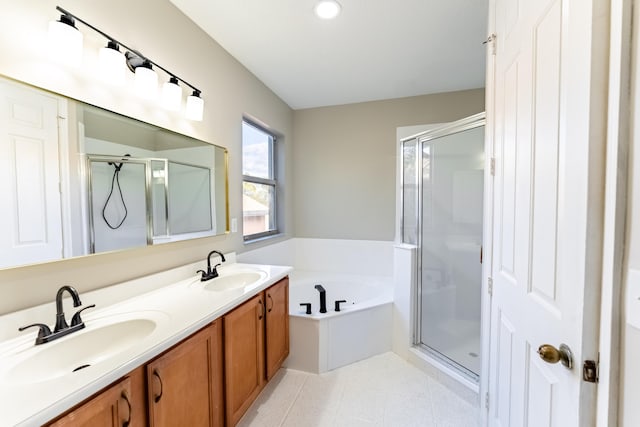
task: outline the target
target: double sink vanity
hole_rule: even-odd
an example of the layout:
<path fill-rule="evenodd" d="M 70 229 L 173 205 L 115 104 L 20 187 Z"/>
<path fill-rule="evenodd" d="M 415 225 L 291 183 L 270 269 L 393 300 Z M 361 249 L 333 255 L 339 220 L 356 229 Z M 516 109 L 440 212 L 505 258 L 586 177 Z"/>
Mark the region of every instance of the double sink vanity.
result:
<path fill-rule="evenodd" d="M 135 284 L 119 285 L 80 295 L 84 304 L 67 314 L 83 311 L 69 328 L 82 320 L 84 328 L 39 345 L 34 344 L 42 328 L 19 332 L 0 342 L 0 399 L 3 403 L 2 425 L 85 425 L 158 426 L 191 425 L 234 426 L 284 361 L 289 352 L 288 313 L 288 277 L 291 267 L 236 263 L 232 253 L 230 259 L 216 270 L 216 276 L 202 280 L 211 270 L 195 276 L 194 266 L 181 267 L 172 277 L 189 276 L 168 284 L 157 285 L 162 274 L 137 280 Z M 41 318 L 45 312 L 50 313 L 54 306 L 50 304 L 3 316 L 6 324 L 53 323 L 56 316 Z"/>

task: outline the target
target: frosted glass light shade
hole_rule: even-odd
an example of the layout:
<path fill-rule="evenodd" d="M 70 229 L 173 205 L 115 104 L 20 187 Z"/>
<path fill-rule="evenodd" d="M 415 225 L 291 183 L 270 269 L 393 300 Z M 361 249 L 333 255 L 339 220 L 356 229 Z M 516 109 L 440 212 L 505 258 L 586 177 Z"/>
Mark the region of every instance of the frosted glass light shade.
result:
<path fill-rule="evenodd" d="M 58 21 L 50 21 L 48 31 L 51 50 L 58 60 L 68 65 L 76 67 L 80 65 L 82 61 L 83 41 L 83 35 L 79 30 L 69 23 Z"/>
<path fill-rule="evenodd" d="M 117 45 L 109 43 L 109 45 L 100 49 L 99 53 L 100 75 L 103 80 L 114 85 L 122 85 L 125 81 L 126 60 L 123 54 L 117 49 Z"/>
<path fill-rule="evenodd" d="M 178 83 L 178 80 L 172 77 L 169 81 L 163 84 L 162 93 L 162 105 L 166 108 L 171 111 L 175 111 L 179 110 L 181 106 L 182 94 L 182 90 Z"/>
<path fill-rule="evenodd" d="M 143 98 L 153 100 L 157 98 L 158 86 L 158 76 L 155 71 L 145 66 L 138 66 L 135 70 L 134 80 L 137 93 Z"/>
<path fill-rule="evenodd" d="M 187 97 L 186 110 L 185 115 L 187 119 L 197 121 L 202 121 L 203 119 L 204 102 L 202 98 L 200 98 L 199 93 L 194 91 L 194 93 Z"/>
<path fill-rule="evenodd" d="M 332 19 L 336 17 L 340 13 L 341 9 L 341 5 L 337 1 L 333 0 L 322 0 L 317 3 L 314 9 L 315 14 L 322 19 Z"/>

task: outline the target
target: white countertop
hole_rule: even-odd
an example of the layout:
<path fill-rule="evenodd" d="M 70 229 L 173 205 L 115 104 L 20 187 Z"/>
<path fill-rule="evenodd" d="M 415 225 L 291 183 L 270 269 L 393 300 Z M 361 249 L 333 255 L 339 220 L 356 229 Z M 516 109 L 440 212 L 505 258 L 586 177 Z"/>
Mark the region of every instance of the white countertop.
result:
<path fill-rule="evenodd" d="M 40 425 L 54 418 L 150 360 L 240 304 L 289 274 L 291 267 L 234 263 L 219 268 L 220 276 L 243 270 L 259 270 L 265 273 L 263 278 L 254 284 L 243 288 L 219 292 L 203 289 L 209 282 L 201 282 L 195 274 L 187 279 L 134 296 L 127 296 L 124 290 L 120 301 L 109 288 L 79 295 L 85 305 L 96 304 L 96 308 L 85 310 L 82 317 L 86 325 L 86 329 L 40 346 L 34 346 L 37 328 L 0 342 L 0 425 Z M 88 367 L 73 373 L 46 379 L 39 376 L 31 382 L 14 373 L 19 364 L 37 352 L 48 350 L 48 346 L 58 346 L 73 340 L 74 336 L 117 320 L 147 318 L 156 322 L 156 326 L 151 333 L 117 353 Z M 50 327 L 56 318 L 33 318 L 34 309 L 10 314 L 13 324 L 18 317 L 25 324 L 37 322 L 47 323 Z M 67 310 L 68 323 L 74 312 Z M 106 307 L 101 299 L 109 302 Z"/>

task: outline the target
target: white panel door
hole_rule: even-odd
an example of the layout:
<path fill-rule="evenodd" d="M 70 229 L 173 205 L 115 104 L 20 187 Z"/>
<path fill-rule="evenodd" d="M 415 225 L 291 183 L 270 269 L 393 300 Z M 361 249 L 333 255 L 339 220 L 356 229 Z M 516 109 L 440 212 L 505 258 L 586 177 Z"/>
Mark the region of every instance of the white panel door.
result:
<path fill-rule="evenodd" d="M 3 231 L 0 235 L 0 268 L 58 259 L 62 257 L 62 238 L 59 181 L 57 106 L 57 100 L 38 91 L 21 87 L 6 81 L 0 81 L 0 193 L 3 203 L 0 213 L 0 221 Z"/>
<path fill-rule="evenodd" d="M 487 88 L 494 95 L 494 111 L 487 111 L 487 120 L 492 122 L 493 135 L 488 135 L 495 155 L 493 250 L 491 273 L 493 280 L 489 366 L 489 424 L 499 426 L 592 426 L 596 385 L 582 381 L 582 360 L 597 358 L 596 340 L 597 302 L 600 265 L 602 183 L 605 115 L 603 97 L 606 93 L 606 44 L 609 37 L 600 28 L 607 16 L 602 0 L 492 0 L 490 10 L 496 36 L 494 75 L 489 77 Z M 541 344 L 551 344 L 558 348 L 563 342 L 573 351 L 575 365 L 570 369 L 543 361 L 536 352 Z"/>

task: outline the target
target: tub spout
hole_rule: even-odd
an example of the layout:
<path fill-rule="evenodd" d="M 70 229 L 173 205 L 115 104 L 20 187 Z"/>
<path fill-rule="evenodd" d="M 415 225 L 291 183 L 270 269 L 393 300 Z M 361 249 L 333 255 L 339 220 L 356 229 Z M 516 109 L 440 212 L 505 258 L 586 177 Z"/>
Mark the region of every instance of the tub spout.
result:
<path fill-rule="evenodd" d="M 316 290 L 318 290 L 320 294 L 320 313 L 325 313 L 327 312 L 326 305 L 326 292 L 323 286 L 319 284 L 318 284 L 314 286 Z"/>

